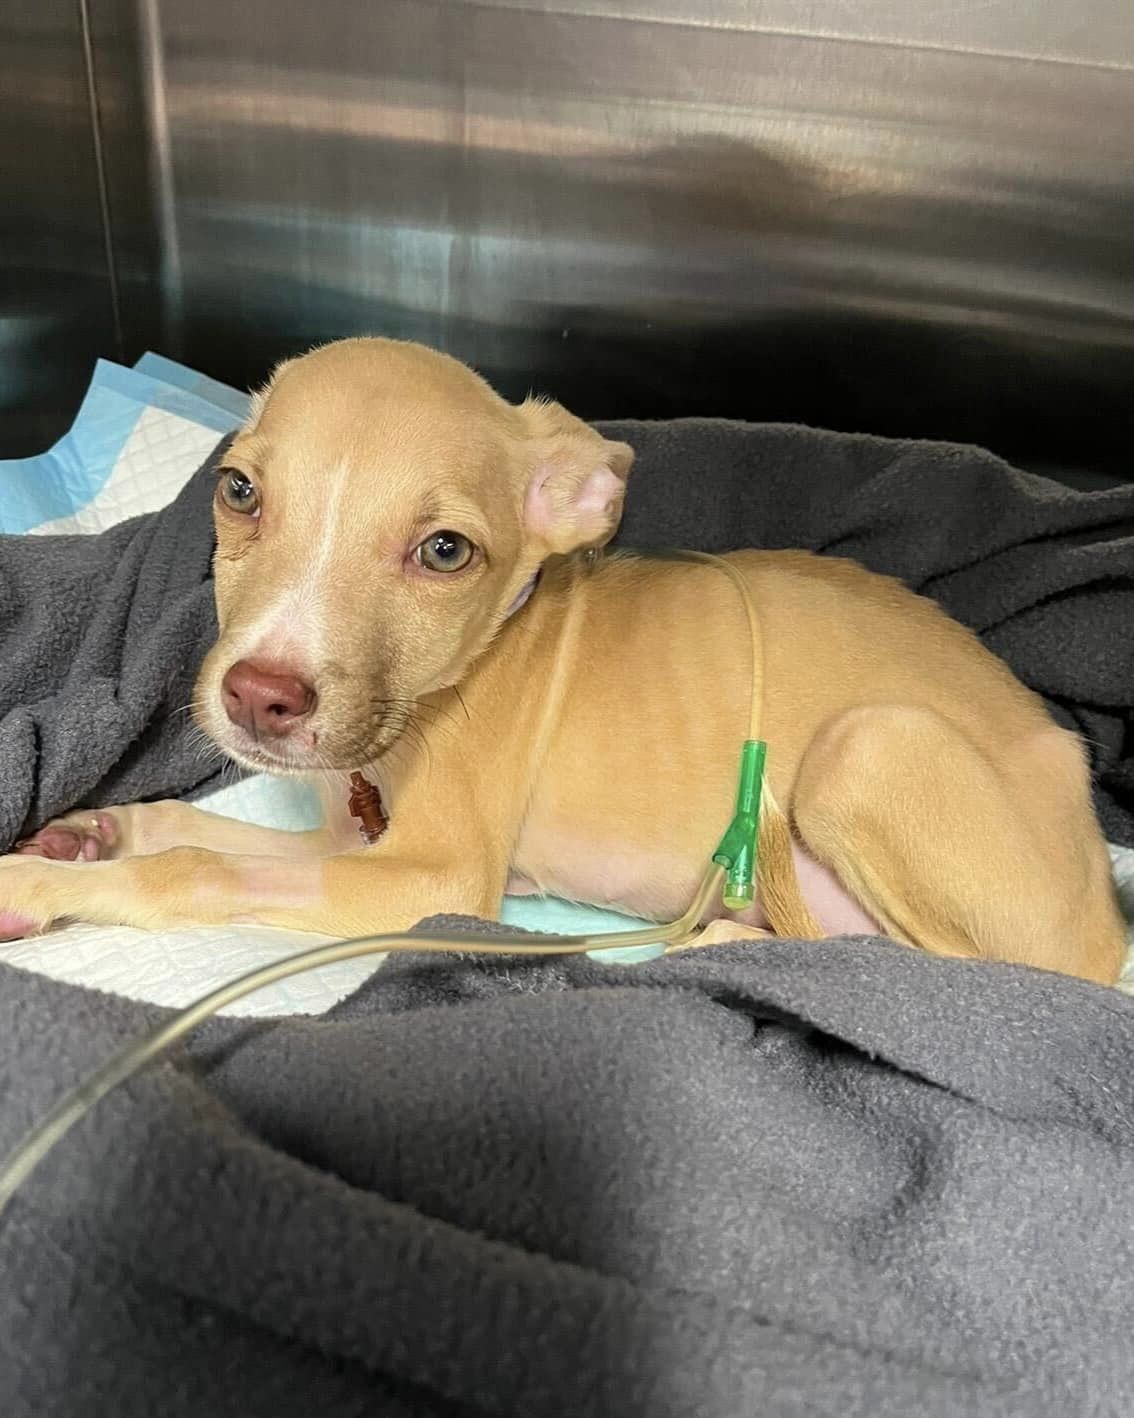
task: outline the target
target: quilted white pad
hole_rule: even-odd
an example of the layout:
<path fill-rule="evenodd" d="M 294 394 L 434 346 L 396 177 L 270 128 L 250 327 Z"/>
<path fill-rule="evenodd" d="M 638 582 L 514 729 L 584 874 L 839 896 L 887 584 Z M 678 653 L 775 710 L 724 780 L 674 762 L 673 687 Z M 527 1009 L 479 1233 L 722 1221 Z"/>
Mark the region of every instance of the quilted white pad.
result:
<path fill-rule="evenodd" d="M 120 521 L 165 507 L 218 443 L 216 430 L 162 409 L 147 407 L 140 412 L 105 482 L 93 500 L 70 513 L 28 529 L 33 534 L 96 533 Z"/>
<path fill-rule="evenodd" d="M 75 926 L 3 948 L 6 962 L 61 980 L 163 1005 L 182 1007 L 239 975 L 311 945 L 321 944 L 323 937 L 248 927 L 195 928 L 168 932 L 149 932 L 123 927 Z M 292 1013 L 320 1013 L 358 986 L 379 963 L 377 958 L 348 961 L 278 983 L 223 1011 L 234 1015 L 265 1016 Z"/>

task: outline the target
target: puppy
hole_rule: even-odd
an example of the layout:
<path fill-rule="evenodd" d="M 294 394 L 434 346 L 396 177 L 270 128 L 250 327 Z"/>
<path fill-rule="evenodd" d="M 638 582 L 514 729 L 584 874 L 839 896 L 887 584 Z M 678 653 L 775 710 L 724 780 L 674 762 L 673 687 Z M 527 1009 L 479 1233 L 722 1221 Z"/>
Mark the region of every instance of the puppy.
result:
<path fill-rule="evenodd" d="M 763 928 L 799 935 L 877 931 L 939 955 L 1023 962 L 1108 983 L 1118 978 L 1125 942 L 1080 745 L 975 637 L 922 598 L 849 562 L 790 552 L 739 552 L 728 559 L 748 585 L 760 626 L 754 658 L 743 598 L 719 566 L 594 554 L 616 531 L 633 454 L 548 401 L 509 405 L 464 365 L 417 345 L 374 339 L 337 342 L 278 368 L 220 469 L 215 498 L 218 637 L 199 674 L 196 720 L 225 752 L 249 769 L 316 776 L 324 796 L 325 826 L 304 835 L 267 831 L 169 802 L 70 815 L 0 862 L 0 927 L 9 938 L 67 919 L 145 927 L 252 922 L 342 936 L 404 929 L 435 911 L 495 916 L 505 892 L 545 892 L 664 921 L 685 911 L 731 812 L 738 756 L 755 692 L 769 749 L 758 906 L 738 921 L 709 925 L 709 940 Z M 364 846 L 348 808 L 353 770 L 379 785 L 391 822 L 379 842 Z"/>

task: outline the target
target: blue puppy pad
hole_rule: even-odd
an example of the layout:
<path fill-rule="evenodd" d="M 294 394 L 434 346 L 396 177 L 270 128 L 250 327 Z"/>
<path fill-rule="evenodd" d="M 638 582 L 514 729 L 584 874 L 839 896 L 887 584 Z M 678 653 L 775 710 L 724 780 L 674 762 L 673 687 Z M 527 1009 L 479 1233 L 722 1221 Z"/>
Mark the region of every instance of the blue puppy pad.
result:
<path fill-rule="evenodd" d="M 202 398 L 242 423 L 248 416 L 251 406 L 251 396 L 224 384 L 162 355 L 147 351 L 134 364 L 135 371 Z"/>
<path fill-rule="evenodd" d="M 239 419 L 233 412 L 190 391 L 162 381 L 144 373 L 100 360 L 71 429 L 48 451 L 28 458 L 0 460 L 0 533 L 23 534 L 72 517 L 95 501 L 115 473 L 127 448 L 143 420 L 155 426 L 163 412 L 173 417 L 167 421 L 181 429 L 192 424 L 214 441 L 237 426 Z"/>

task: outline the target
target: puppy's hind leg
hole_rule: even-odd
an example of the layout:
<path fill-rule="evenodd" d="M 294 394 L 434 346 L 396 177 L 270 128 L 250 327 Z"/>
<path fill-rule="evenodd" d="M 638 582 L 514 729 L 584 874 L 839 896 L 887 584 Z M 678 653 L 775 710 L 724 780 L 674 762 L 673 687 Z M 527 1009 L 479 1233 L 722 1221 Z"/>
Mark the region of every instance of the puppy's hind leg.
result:
<path fill-rule="evenodd" d="M 850 709 L 822 730 L 803 758 L 792 803 L 792 818 L 803 844 L 895 938 L 936 954 L 1020 962 L 1109 984 L 1117 980 L 1124 953 L 1124 934 L 1081 769 L 1066 755 L 1077 747 L 1054 727 L 1030 768 L 1008 757 L 998 769 L 964 733 L 931 709 L 878 705 Z M 1061 769 L 1046 774 L 1042 763 L 1063 755 Z M 1064 819 L 1056 824 L 1044 819 L 1057 811 Z"/>

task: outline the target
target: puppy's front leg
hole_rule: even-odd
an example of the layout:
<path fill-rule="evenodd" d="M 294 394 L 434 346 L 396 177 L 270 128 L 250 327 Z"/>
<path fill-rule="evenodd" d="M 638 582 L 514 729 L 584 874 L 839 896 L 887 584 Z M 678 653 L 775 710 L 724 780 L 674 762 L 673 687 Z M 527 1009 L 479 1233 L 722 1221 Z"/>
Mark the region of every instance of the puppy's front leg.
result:
<path fill-rule="evenodd" d="M 65 919 L 159 929 L 205 924 L 262 924 L 338 937 L 407 929 L 426 915 L 441 912 L 493 915 L 503 894 L 507 863 L 491 863 L 471 852 L 445 860 L 406 856 L 387 850 L 385 839 L 380 846 L 318 861 L 223 855 L 192 847 L 110 862 L 58 862 L 30 856 L 0 857 L 0 938 L 28 935 Z"/>
<path fill-rule="evenodd" d="M 227 818 L 175 800 L 72 812 L 50 822 L 14 849 L 21 854 L 44 857 L 57 861 L 106 861 L 165 852 L 175 847 L 200 847 L 212 852 L 288 857 L 316 857 L 329 855 L 334 849 L 334 835 L 324 828 L 302 832 L 279 831 Z"/>

